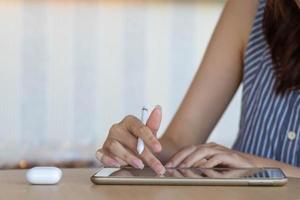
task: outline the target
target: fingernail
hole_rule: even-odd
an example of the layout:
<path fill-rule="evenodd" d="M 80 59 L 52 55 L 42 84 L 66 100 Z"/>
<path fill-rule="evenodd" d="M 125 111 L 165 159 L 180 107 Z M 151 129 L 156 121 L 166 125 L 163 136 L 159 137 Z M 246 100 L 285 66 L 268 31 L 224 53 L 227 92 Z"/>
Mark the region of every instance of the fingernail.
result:
<path fill-rule="evenodd" d="M 145 168 L 144 167 L 144 165 L 142 161 L 140 160 L 135 159 L 131 162 L 133 162 L 134 167 L 141 169 Z"/>
<path fill-rule="evenodd" d="M 160 105 L 156 105 L 155 108 L 156 109 L 160 110 L 161 111 L 162 111 L 162 107 Z"/>
<path fill-rule="evenodd" d="M 120 163 L 114 160 L 112 160 L 111 163 L 112 166 L 115 167 L 121 167 L 121 165 L 119 164 Z"/>
<path fill-rule="evenodd" d="M 179 167 L 182 168 L 186 168 L 186 164 L 180 164 Z"/>
<path fill-rule="evenodd" d="M 172 167 L 173 164 L 170 162 L 166 164 L 165 167 L 169 167 L 168 168 Z"/>
<path fill-rule="evenodd" d="M 164 167 L 160 170 L 159 174 L 162 175 L 166 173 L 166 169 Z"/>
<path fill-rule="evenodd" d="M 155 152 L 157 152 L 157 153 L 161 151 L 162 149 L 161 145 L 159 144 L 155 144 L 154 147 Z"/>
<path fill-rule="evenodd" d="M 119 162 L 115 161 L 117 160 L 111 159 L 110 158 L 109 162 L 111 166 L 116 167 L 120 167 L 120 166 Z"/>
<path fill-rule="evenodd" d="M 161 175 L 165 174 L 166 170 L 162 165 L 158 164 L 155 166 L 155 168 L 157 173 Z"/>
<path fill-rule="evenodd" d="M 116 163 L 112 165 L 114 166 L 113 167 L 121 168 L 120 167 L 122 166 L 118 163 Z"/>

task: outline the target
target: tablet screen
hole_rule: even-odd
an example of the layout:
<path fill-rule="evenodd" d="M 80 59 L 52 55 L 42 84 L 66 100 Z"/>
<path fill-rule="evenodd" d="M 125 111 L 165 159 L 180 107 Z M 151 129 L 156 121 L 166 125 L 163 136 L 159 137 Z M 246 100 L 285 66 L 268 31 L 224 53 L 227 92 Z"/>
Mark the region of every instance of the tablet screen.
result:
<path fill-rule="evenodd" d="M 268 169 L 264 168 L 258 169 L 240 169 L 218 168 L 211 169 L 195 168 L 167 168 L 165 175 L 158 175 L 150 168 L 146 167 L 142 170 L 129 167 L 123 168 L 103 168 L 94 176 L 99 177 L 130 178 L 130 177 L 137 178 L 198 178 L 196 179 L 202 178 L 206 178 L 235 179 L 239 178 L 256 179 L 282 179 L 286 177 L 281 170 L 276 168 L 272 169 L 272 168 Z"/>

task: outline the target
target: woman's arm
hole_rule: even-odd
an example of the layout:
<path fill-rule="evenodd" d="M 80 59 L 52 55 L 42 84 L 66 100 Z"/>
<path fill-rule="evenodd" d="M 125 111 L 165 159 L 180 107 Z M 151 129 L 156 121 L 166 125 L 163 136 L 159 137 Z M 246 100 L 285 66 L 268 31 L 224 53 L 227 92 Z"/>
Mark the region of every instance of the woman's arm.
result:
<path fill-rule="evenodd" d="M 289 177 L 296 177 L 300 178 L 300 168 L 295 167 L 278 161 L 265 158 L 233 150 L 217 144 L 213 143 L 207 143 L 207 144 L 187 146 L 179 151 L 171 157 L 165 167 L 176 167 L 185 168 L 192 167 L 211 168 L 220 166 L 224 167 L 237 168 L 281 168 L 285 173 Z"/>
<path fill-rule="evenodd" d="M 165 161 L 173 154 L 180 149 L 185 146 L 207 142 L 206 141 L 209 135 L 220 118 L 241 83 L 243 70 L 243 60 L 244 52 L 257 8 L 258 0 L 229 0 L 226 5 L 222 15 L 210 42 L 202 63 L 180 107 L 165 133 L 160 140 L 163 150 L 160 155 L 160 159 Z"/>
<path fill-rule="evenodd" d="M 247 159 L 254 163 L 255 167 L 261 168 L 265 167 L 276 168 L 281 168 L 288 177 L 295 177 L 300 178 L 300 168 L 295 167 L 291 165 L 289 165 L 285 163 L 274 160 L 269 159 L 256 156 L 249 154 L 244 154 L 246 158 Z"/>

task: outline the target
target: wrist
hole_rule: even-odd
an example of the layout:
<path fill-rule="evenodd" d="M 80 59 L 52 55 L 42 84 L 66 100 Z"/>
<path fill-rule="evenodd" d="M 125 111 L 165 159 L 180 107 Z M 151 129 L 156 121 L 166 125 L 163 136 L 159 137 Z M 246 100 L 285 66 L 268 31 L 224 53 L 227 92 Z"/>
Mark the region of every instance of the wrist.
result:
<path fill-rule="evenodd" d="M 251 162 L 254 166 L 255 167 L 259 168 L 270 167 L 278 167 L 278 168 L 282 167 L 280 162 L 270 159 L 261 157 L 255 155 L 244 153 L 242 153 L 245 158 Z"/>
<path fill-rule="evenodd" d="M 300 173 L 299 168 L 289 165 L 285 163 L 279 162 L 279 161 L 261 157 L 256 156 L 249 154 L 241 153 L 246 157 L 244 158 L 249 159 L 250 162 L 254 163 L 254 166 L 258 168 L 279 168 L 283 170 L 285 174 L 289 177 L 295 177 L 300 178 Z"/>

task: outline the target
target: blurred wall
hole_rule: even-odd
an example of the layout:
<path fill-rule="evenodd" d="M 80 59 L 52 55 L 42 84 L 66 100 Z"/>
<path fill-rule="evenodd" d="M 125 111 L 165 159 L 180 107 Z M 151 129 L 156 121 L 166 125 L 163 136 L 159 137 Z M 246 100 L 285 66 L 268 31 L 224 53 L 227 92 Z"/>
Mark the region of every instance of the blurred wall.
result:
<path fill-rule="evenodd" d="M 140 109 L 143 105 L 154 106 L 158 104 L 163 106 L 164 117 L 161 132 L 166 128 L 179 105 L 198 67 L 207 44 L 223 7 L 223 3 L 216 1 L 175 1 L 170 0 L 152 1 L 113 1 L 0 1 L 0 165 L 17 163 L 21 160 L 58 161 L 65 161 L 77 159 L 93 159 L 96 148 L 101 146 L 111 125 L 119 121 L 127 114 L 139 115 Z M 237 132 L 240 108 L 240 92 L 212 135 L 210 139 L 228 146 L 232 144 Z"/>

